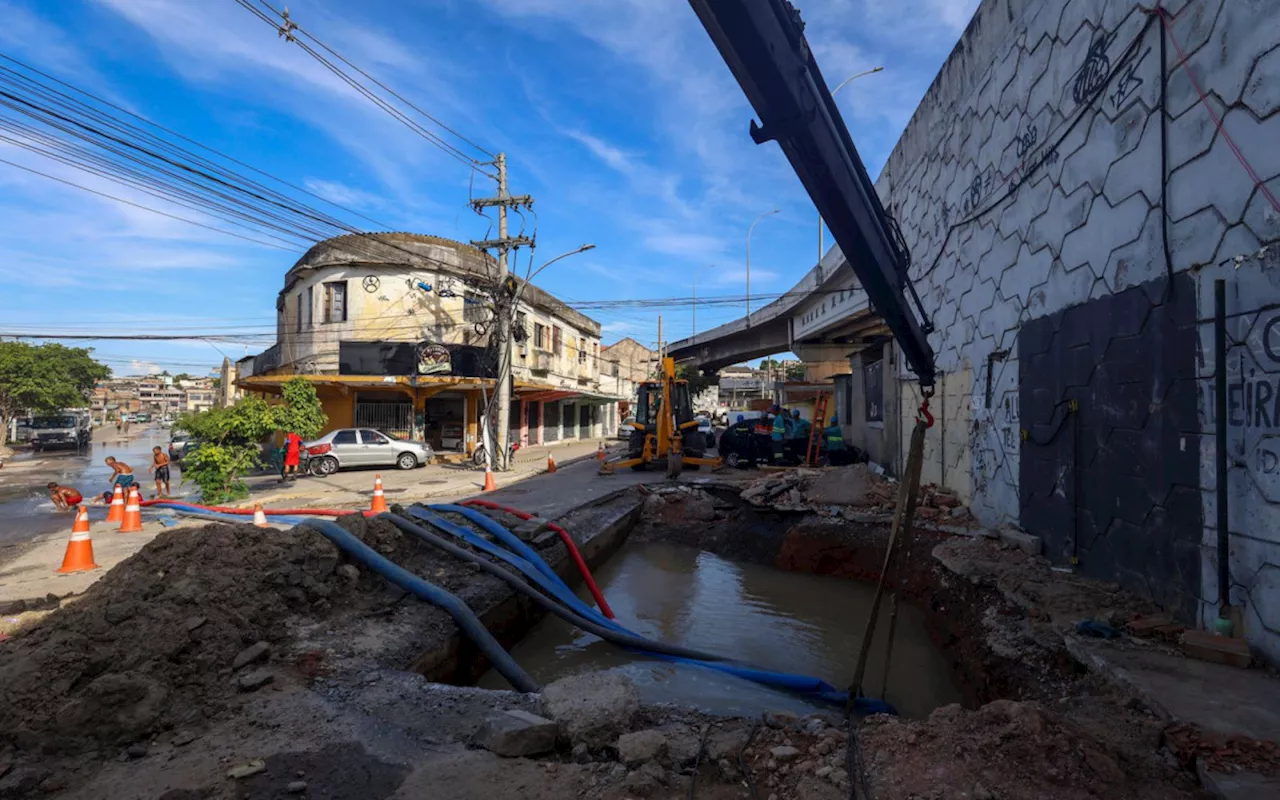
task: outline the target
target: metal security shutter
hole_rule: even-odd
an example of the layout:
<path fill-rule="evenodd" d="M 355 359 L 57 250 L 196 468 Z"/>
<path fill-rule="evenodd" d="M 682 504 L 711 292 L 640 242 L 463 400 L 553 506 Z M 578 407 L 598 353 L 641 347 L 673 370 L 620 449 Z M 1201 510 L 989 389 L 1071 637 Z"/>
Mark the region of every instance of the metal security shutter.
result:
<path fill-rule="evenodd" d="M 410 402 L 382 400 L 366 400 L 359 397 L 355 405 L 354 426 L 360 428 L 372 428 L 383 432 L 394 438 L 407 439 L 412 437 L 413 407 Z"/>
<path fill-rule="evenodd" d="M 544 403 L 543 436 L 543 441 L 548 442 L 558 441 L 560 438 L 560 431 L 562 411 L 561 405 L 558 401 Z"/>

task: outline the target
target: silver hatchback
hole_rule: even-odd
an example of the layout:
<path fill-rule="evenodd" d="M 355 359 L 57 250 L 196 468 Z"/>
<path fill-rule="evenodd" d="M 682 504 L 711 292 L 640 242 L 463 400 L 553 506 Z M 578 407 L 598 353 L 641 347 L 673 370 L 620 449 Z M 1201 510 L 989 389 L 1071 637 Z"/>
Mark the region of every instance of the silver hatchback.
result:
<path fill-rule="evenodd" d="M 313 441 L 303 443 L 313 464 L 312 471 L 322 474 L 330 474 L 340 469 L 358 467 L 394 466 L 405 470 L 427 464 L 433 456 L 432 448 L 427 443 L 394 439 L 376 430 L 364 428 L 345 428 L 332 431 Z"/>

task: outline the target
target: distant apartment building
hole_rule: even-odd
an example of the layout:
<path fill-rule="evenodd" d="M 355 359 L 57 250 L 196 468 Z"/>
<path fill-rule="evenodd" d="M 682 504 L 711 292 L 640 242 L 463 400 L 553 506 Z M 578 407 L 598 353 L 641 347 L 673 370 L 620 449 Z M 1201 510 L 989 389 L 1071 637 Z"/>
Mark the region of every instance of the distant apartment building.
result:
<path fill-rule="evenodd" d="M 277 341 L 270 349 L 236 363 L 236 385 L 243 391 L 276 396 L 287 381 L 300 375 L 313 383 L 329 418 L 329 427 L 371 427 L 396 436 L 425 439 L 438 450 L 470 451 L 479 442 L 479 422 L 497 375 L 496 349 L 492 347 L 494 316 L 489 288 L 496 268 L 491 256 L 470 246 L 439 237 L 407 233 L 345 235 L 317 243 L 289 269 L 277 299 Z M 513 331 L 511 437 L 527 444 L 612 434 L 617 428 L 614 407 L 620 398 L 600 384 L 600 325 L 539 288 L 516 281 L 520 301 Z"/>

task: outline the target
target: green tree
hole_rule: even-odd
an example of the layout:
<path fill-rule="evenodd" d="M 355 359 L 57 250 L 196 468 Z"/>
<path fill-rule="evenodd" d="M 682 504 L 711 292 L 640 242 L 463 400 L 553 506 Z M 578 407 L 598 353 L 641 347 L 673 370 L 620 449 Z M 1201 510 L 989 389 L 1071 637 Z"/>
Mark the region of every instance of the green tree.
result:
<path fill-rule="evenodd" d="M 182 381 L 191 380 L 192 376 L 187 373 L 183 372 L 173 376 L 174 383 L 179 383 Z"/>
<path fill-rule="evenodd" d="M 805 378 L 805 368 L 803 363 L 786 366 L 786 379 L 789 381 L 803 381 Z"/>
<path fill-rule="evenodd" d="M 777 372 L 781 367 L 781 362 L 769 358 L 761 360 L 757 368 L 762 371 L 772 369 Z"/>
<path fill-rule="evenodd" d="M 686 380 L 689 387 L 691 396 L 696 396 L 711 385 L 718 385 L 718 376 L 714 375 L 708 376 L 701 373 L 694 367 L 682 364 L 676 366 L 675 372 L 676 378 Z"/>
<path fill-rule="evenodd" d="M 89 394 L 97 382 L 110 377 L 110 368 L 92 359 L 90 348 L 72 348 L 57 344 L 32 345 L 20 342 L 0 342 L 0 446 L 5 445 L 10 421 L 23 412 L 52 413 L 64 409 L 86 406 Z"/>
<path fill-rule="evenodd" d="M 319 435 L 327 424 L 328 419 L 318 398 L 313 384 L 304 378 L 298 377 L 290 380 L 282 386 L 282 394 L 285 404 L 274 407 L 277 417 L 277 429 L 286 432 L 296 432 L 303 440 L 312 439 Z"/>
<path fill-rule="evenodd" d="M 248 494 L 248 490 L 241 480 L 241 476 L 260 466 L 263 440 L 277 429 L 277 410 L 260 398 L 251 397 L 240 400 L 234 406 L 181 415 L 176 426 L 188 432 L 199 444 L 183 458 L 183 483 L 190 481 L 200 488 L 202 501 L 207 504 L 218 504 L 242 498 Z"/>

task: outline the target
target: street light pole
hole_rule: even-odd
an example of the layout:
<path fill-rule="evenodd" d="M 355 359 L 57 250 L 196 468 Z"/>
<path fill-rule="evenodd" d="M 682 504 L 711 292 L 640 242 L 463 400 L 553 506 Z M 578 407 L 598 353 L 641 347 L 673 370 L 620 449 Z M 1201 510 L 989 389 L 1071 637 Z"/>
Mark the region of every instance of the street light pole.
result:
<path fill-rule="evenodd" d="M 847 78 L 836 86 L 831 92 L 833 98 L 838 92 L 855 79 L 879 72 L 883 70 L 883 66 L 875 66 L 877 67 L 857 73 Z M 818 262 L 820 263 L 825 254 L 824 245 L 824 224 L 820 211 L 818 217 Z"/>
<path fill-rule="evenodd" d="M 750 270 L 751 266 L 750 255 L 751 234 L 756 224 L 764 217 L 779 213 L 777 208 L 759 215 L 750 225 L 746 237 L 746 325 L 750 328 L 751 320 L 751 299 Z"/>

